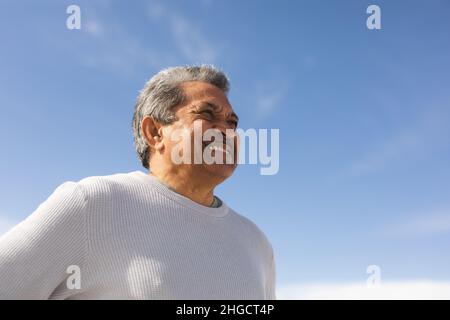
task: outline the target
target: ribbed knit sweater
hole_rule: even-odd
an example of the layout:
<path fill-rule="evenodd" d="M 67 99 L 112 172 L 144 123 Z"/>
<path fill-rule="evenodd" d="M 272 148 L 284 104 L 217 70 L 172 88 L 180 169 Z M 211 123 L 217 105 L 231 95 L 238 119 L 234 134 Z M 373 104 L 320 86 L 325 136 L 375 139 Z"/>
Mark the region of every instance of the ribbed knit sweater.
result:
<path fill-rule="evenodd" d="M 271 245 L 263 233 L 253 222 L 230 209 L 225 202 L 217 208 L 203 206 L 173 191 L 150 175 L 139 171 L 105 176 L 94 176 L 75 182 L 69 181 L 62 184 L 27 218 L 0 238 L 0 299 L 275 299 L 275 264 Z M 74 286 L 74 276 L 80 286 Z"/>

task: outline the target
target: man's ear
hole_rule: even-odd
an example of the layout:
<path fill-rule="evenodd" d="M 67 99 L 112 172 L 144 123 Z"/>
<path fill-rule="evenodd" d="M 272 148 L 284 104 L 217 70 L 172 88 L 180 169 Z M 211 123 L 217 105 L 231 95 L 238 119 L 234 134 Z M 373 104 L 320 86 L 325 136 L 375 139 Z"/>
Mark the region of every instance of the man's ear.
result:
<path fill-rule="evenodd" d="M 165 147 L 162 141 L 162 135 L 161 137 L 162 132 L 161 128 L 162 126 L 159 122 L 155 121 L 151 116 L 145 116 L 141 123 L 141 131 L 150 148 L 153 150 L 161 150 Z"/>

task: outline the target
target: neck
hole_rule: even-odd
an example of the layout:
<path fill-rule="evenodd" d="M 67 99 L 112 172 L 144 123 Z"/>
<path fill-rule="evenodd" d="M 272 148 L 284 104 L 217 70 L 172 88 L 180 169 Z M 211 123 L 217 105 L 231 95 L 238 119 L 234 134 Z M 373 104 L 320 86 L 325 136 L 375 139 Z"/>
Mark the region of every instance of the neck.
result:
<path fill-rule="evenodd" d="M 214 197 L 214 186 L 209 185 L 204 183 L 197 182 L 195 177 L 185 172 L 164 172 L 156 170 L 152 170 L 149 174 L 155 177 L 160 181 L 178 193 L 192 200 L 193 201 L 205 206 L 209 206 L 213 203 Z"/>

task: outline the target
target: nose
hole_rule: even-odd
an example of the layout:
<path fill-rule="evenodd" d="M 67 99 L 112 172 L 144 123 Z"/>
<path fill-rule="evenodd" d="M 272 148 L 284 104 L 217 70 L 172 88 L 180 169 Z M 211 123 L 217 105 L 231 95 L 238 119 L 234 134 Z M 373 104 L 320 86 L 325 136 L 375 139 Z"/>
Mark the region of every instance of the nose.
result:
<path fill-rule="evenodd" d="M 213 130 L 217 130 L 222 136 L 222 143 L 232 146 L 236 147 L 239 142 L 238 143 L 239 138 L 237 133 L 234 129 L 230 128 L 220 127 L 222 128 L 214 127 Z"/>
<path fill-rule="evenodd" d="M 222 135 L 225 141 L 226 137 L 228 139 L 233 139 L 235 138 L 237 134 L 234 129 L 233 126 L 225 122 L 225 124 L 216 124 L 212 126 L 212 129 L 219 131 Z"/>
<path fill-rule="evenodd" d="M 217 122 L 213 124 L 212 128 L 216 129 L 222 132 L 223 133 L 225 133 L 227 129 L 230 130 L 234 131 L 234 127 L 228 121 L 224 120 L 224 121 Z"/>

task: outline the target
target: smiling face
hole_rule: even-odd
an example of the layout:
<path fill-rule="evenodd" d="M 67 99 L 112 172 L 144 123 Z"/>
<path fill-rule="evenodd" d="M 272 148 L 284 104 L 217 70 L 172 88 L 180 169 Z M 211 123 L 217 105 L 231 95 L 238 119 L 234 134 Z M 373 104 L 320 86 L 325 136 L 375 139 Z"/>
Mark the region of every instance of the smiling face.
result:
<path fill-rule="evenodd" d="M 181 170 L 195 175 L 196 178 L 202 178 L 213 179 L 219 183 L 230 176 L 236 167 L 237 163 L 238 137 L 234 134 L 238 121 L 238 117 L 234 112 L 224 92 L 213 85 L 203 82 L 194 81 L 182 83 L 181 87 L 186 97 L 185 102 L 173 109 L 178 120 L 163 127 L 164 159 L 173 163 L 173 153 L 178 152 L 185 154 L 189 154 L 190 164 L 177 164 L 177 171 Z M 224 159 L 221 163 L 205 162 L 205 154 L 217 159 Z M 200 159 L 201 163 L 196 162 L 195 158 Z M 206 133 L 214 134 L 209 138 Z M 201 142 L 196 147 L 196 141 Z M 184 132 L 180 136 L 178 132 Z M 178 135 L 178 139 L 172 138 Z"/>

